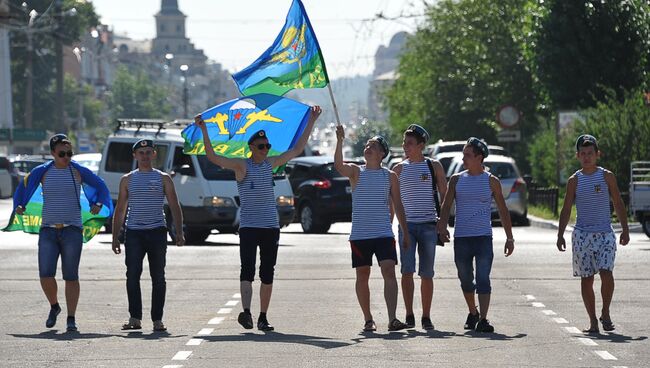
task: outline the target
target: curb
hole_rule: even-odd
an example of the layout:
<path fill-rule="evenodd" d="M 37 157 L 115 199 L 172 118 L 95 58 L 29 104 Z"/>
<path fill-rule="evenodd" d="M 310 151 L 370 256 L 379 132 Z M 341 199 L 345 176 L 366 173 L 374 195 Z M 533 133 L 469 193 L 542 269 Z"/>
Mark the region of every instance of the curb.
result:
<path fill-rule="evenodd" d="M 531 226 L 542 228 L 558 230 L 559 226 L 559 222 L 555 220 L 549 220 L 538 217 L 528 214 L 528 219 Z M 629 229 L 630 233 L 644 233 L 641 224 L 636 222 L 628 224 Z M 618 223 L 613 223 L 612 225 L 614 232 L 621 232 L 623 227 Z M 565 231 L 572 231 L 573 229 L 572 225 L 567 225 Z"/>

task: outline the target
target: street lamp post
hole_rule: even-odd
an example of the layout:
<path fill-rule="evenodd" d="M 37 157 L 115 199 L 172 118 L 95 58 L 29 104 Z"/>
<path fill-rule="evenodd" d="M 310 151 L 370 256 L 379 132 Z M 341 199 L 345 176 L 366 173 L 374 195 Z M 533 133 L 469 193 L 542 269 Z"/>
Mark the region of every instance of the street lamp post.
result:
<path fill-rule="evenodd" d="M 189 66 L 185 64 L 184 64 L 179 67 L 181 68 L 180 69 L 182 74 L 183 82 L 183 96 L 182 94 L 183 102 L 183 118 L 187 118 L 188 116 L 188 93 L 187 76 L 187 72 L 189 68 Z"/>
<path fill-rule="evenodd" d="M 172 81 L 172 71 L 171 67 L 172 61 L 174 58 L 174 54 L 172 53 L 168 53 L 164 55 L 165 59 L 165 70 L 168 74 L 168 84 L 171 85 Z"/>

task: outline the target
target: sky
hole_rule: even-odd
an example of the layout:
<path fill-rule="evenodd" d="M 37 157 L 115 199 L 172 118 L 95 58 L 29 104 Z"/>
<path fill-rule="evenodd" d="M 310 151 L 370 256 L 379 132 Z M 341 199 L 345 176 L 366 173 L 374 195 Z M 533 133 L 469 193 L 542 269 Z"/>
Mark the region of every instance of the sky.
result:
<path fill-rule="evenodd" d="M 374 67 L 374 54 L 380 45 L 386 46 L 394 34 L 401 31 L 413 33 L 424 18 L 425 1 L 431 4 L 432 0 L 302 0 L 322 50 L 330 79 L 372 74 Z M 179 8 L 186 16 L 186 35 L 198 49 L 203 49 L 208 58 L 220 63 L 232 73 L 241 70 L 251 63 L 271 45 L 284 24 L 292 0 L 178 0 Z M 155 26 L 154 15 L 160 10 L 161 0 L 92 0 L 103 24 L 112 25 L 115 34 L 125 34 L 134 39 L 151 39 L 155 37 Z M 394 20 L 375 20 L 378 12 L 389 18 L 399 18 Z"/>

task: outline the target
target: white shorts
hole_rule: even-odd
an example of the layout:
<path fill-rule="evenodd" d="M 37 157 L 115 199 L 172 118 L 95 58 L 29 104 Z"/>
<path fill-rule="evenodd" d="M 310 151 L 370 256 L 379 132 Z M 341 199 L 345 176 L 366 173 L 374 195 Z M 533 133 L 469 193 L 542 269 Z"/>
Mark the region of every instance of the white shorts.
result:
<path fill-rule="evenodd" d="M 612 271 L 614 267 L 615 256 L 616 252 L 616 237 L 613 231 L 607 232 L 589 232 L 577 229 L 573 230 L 572 237 L 573 265 L 573 275 L 581 277 L 590 277 L 602 270 Z"/>

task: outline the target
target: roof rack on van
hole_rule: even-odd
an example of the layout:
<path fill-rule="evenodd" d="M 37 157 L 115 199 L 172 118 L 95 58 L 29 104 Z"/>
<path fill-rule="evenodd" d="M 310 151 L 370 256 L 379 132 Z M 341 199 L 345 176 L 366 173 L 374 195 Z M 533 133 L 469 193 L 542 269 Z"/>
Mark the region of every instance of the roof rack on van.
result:
<path fill-rule="evenodd" d="M 135 130 L 134 135 L 136 137 L 142 128 L 156 128 L 158 129 L 154 136 L 157 136 L 163 129 L 170 128 L 183 128 L 188 125 L 194 121 L 187 119 L 177 119 L 171 122 L 166 121 L 161 119 L 140 119 L 136 118 L 126 119 L 122 118 L 117 120 L 118 124 L 117 125 L 115 131 L 116 132 L 124 128 L 136 128 L 136 132 Z"/>

